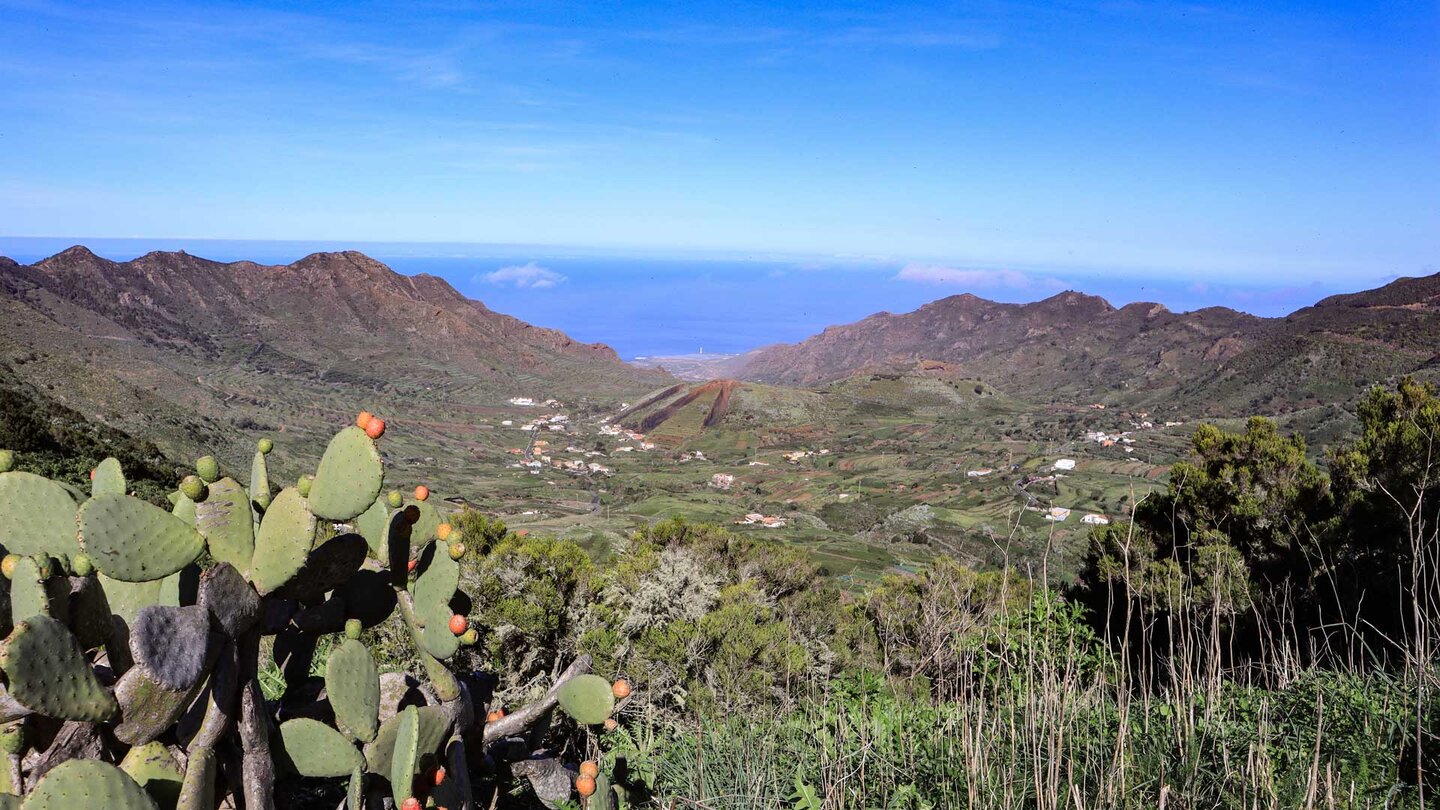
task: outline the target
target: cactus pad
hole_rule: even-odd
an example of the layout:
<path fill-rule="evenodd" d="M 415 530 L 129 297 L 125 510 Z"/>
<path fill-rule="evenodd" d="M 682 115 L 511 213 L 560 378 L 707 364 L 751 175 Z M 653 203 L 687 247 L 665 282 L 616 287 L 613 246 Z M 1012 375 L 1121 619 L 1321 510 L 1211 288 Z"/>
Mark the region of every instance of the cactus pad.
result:
<path fill-rule="evenodd" d="M 612 785 L 606 773 L 602 770 L 595 778 L 595 792 L 586 802 L 586 810 L 617 810 L 615 797 L 612 791 Z"/>
<path fill-rule="evenodd" d="M 418 510 L 419 518 L 413 524 L 411 530 L 411 540 L 412 546 L 418 546 L 428 542 L 436 537 L 440 525 L 444 522 L 437 508 L 428 501 L 420 501 L 412 499 L 407 499 L 406 508 L 413 506 Z"/>
<path fill-rule="evenodd" d="M 389 773 L 394 801 L 400 806 L 411 794 L 413 778 L 418 769 L 420 751 L 419 747 L 420 723 L 417 708 L 412 706 L 405 709 L 397 717 L 399 721 L 393 749 Z"/>
<path fill-rule="evenodd" d="M 81 545 L 98 569 L 111 578 L 132 582 L 161 579 L 175 573 L 196 559 L 204 547 L 204 539 L 195 529 L 173 515 L 147 502 L 121 495 L 109 494 L 91 498 L 80 508 L 78 520 Z"/>
<path fill-rule="evenodd" d="M 363 808 L 365 804 L 365 772 L 362 767 L 357 767 L 351 775 L 347 792 L 346 808 Z"/>
<path fill-rule="evenodd" d="M 265 455 L 263 451 L 257 450 L 252 462 L 249 492 L 248 492 L 251 503 L 257 514 L 262 513 L 267 509 L 271 501 L 271 494 Z"/>
<path fill-rule="evenodd" d="M 248 493 L 232 478 L 223 478 L 209 485 L 208 497 L 196 507 L 196 527 L 205 538 L 211 555 L 218 561 L 231 563 L 242 574 L 249 571 L 255 546 L 253 522 Z"/>
<path fill-rule="evenodd" d="M 144 665 L 161 685 L 172 690 L 187 690 L 194 686 L 205 672 L 209 649 L 209 619 L 205 608 L 196 605 L 187 607 L 151 606 L 140 610 L 130 630 L 130 649 L 135 662 Z"/>
<path fill-rule="evenodd" d="M 92 497 L 107 494 L 117 494 L 122 495 L 126 493 L 126 482 L 119 461 L 112 457 L 108 457 L 99 463 L 94 469 L 91 487 L 92 491 Z"/>
<path fill-rule="evenodd" d="M 445 619 L 449 618 L 448 606 L 459 584 L 459 564 L 448 555 L 439 544 L 432 543 L 424 548 L 420 556 L 420 573 L 411 589 L 418 608 L 436 605 L 445 605 L 446 609 Z"/>
<path fill-rule="evenodd" d="M 103 573 L 99 573 L 96 578 L 102 585 L 106 599 L 114 615 L 123 620 L 127 626 L 133 623 L 136 616 L 143 607 L 161 603 L 160 592 L 163 580 L 133 583 L 116 580 L 106 577 Z"/>
<path fill-rule="evenodd" d="M 558 699 L 561 710 L 583 725 L 594 725 L 602 723 L 613 713 L 615 702 L 612 686 L 605 678 L 591 674 L 583 674 L 575 677 L 563 684 L 558 691 Z"/>
<path fill-rule="evenodd" d="M 291 620 L 294 627 L 305 633 L 316 635 L 322 635 L 341 632 L 345 627 L 348 613 L 346 600 L 343 594 L 337 592 L 317 605 L 305 608 L 295 613 Z"/>
<path fill-rule="evenodd" d="M 36 560 L 31 557 L 20 557 L 16 560 L 10 583 L 10 606 L 12 618 L 18 620 L 38 615 L 53 617 L 51 592 Z"/>
<path fill-rule="evenodd" d="M 175 806 L 177 810 L 212 810 L 216 806 L 215 789 L 217 766 L 214 753 L 208 749 L 201 748 L 190 752 L 180 793 Z"/>
<path fill-rule="evenodd" d="M 175 492 L 172 504 L 171 513 L 188 525 L 195 526 L 196 522 L 197 506 L 196 502 L 181 492 Z"/>
<path fill-rule="evenodd" d="M 287 488 L 276 497 L 266 512 L 255 541 L 255 552 L 251 570 L 251 580 L 259 594 L 265 595 L 284 585 L 300 570 L 311 550 L 316 532 L 316 520 L 307 503 L 294 488 Z"/>
<path fill-rule="evenodd" d="M 383 499 L 378 498 L 371 506 L 354 521 L 356 531 L 364 537 L 374 557 L 383 560 L 385 556 L 386 531 L 389 524 L 389 511 Z"/>
<path fill-rule="evenodd" d="M 360 428 L 352 426 L 342 430 L 331 440 L 318 467 L 309 497 L 311 510 L 319 517 L 334 521 L 349 521 L 364 513 L 375 502 L 383 483 L 383 466 L 374 442 Z"/>
<path fill-rule="evenodd" d="M 378 715 L 380 695 L 379 674 L 374 660 L 369 650 L 358 641 L 348 639 L 330 653 L 325 674 L 326 693 L 336 716 L 337 724 L 343 732 L 362 742 L 374 741 L 379 724 Z"/>
<path fill-rule="evenodd" d="M 140 785 L 116 766 L 96 760 L 73 759 L 65 762 L 52 769 L 43 777 L 24 801 L 24 810 L 73 810 L 77 808 L 104 808 L 108 810 L 156 810 L 157 805 Z"/>
<path fill-rule="evenodd" d="M 65 487 L 48 479 L 26 472 L 14 471 L 0 474 L 0 541 L 10 553 L 26 555 L 38 554 L 69 555 L 80 551 L 75 532 L 76 501 Z"/>
<path fill-rule="evenodd" d="M 287 721 L 280 726 L 279 735 L 281 752 L 291 768 L 302 776 L 313 777 L 336 777 L 347 776 L 364 763 L 360 753 L 340 732 L 323 723 L 309 718 L 298 718 Z"/>
<path fill-rule="evenodd" d="M 160 806 L 173 807 L 178 799 L 184 775 L 172 754 L 164 744 L 155 741 L 132 748 L 119 764 L 120 769 L 132 778 Z"/>
<path fill-rule="evenodd" d="M 452 615 L 450 603 L 458 586 L 459 576 L 459 564 L 446 553 L 438 543 L 430 543 L 420 556 L 421 572 L 413 586 L 416 614 L 425 622 L 420 638 L 428 653 L 441 660 L 451 657 L 458 649 L 459 640 L 447 625 Z"/>
<path fill-rule="evenodd" d="M 448 605 L 438 605 L 419 615 L 425 623 L 420 636 L 421 643 L 427 653 L 435 658 L 444 661 L 454 655 L 461 645 L 460 637 L 453 633 L 448 625 L 452 615 Z"/>
<path fill-rule="evenodd" d="M 198 604 L 209 612 L 224 633 L 232 638 L 237 638 L 251 627 L 258 620 L 261 610 L 260 597 L 234 567 L 227 563 L 220 563 L 205 571 L 201 577 L 198 593 Z"/>
<path fill-rule="evenodd" d="M 114 716 L 118 708 L 116 700 L 97 680 L 78 642 L 65 625 L 46 616 L 35 616 L 19 623 L 5 644 L 0 662 L 8 679 L 9 689 L 16 701 L 27 708 L 54 718 L 102 723 Z"/>
<path fill-rule="evenodd" d="M 330 538 L 310 552 L 299 572 L 283 587 L 277 590 L 277 596 L 306 602 L 314 600 L 343 585 L 360 569 L 366 557 L 368 548 L 366 541 L 359 534 L 347 533 Z"/>
<path fill-rule="evenodd" d="M 411 524 L 404 511 L 396 511 L 391 514 L 387 527 L 384 553 L 381 559 L 391 571 L 393 580 L 396 585 L 403 586 L 408 576 L 407 566 L 411 558 Z"/>
<path fill-rule="evenodd" d="M 94 577 L 78 577 L 69 581 L 69 614 L 70 626 L 82 648 L 89 649 L 103 645 L 114 633 L 112 611 L 102 584 Z"/>
<path fill-rule="evenodd" d="M 115 738 L 128 745 L 143 745 L 156 739 L 172 728 L 202 689 L 200 683 L 188 690 L 172 690 L 159 683 L 145 666 L 133 666 L 124 673 L 113 688 L 120 707 L 121 721 L 114 729 Z"/>
<path fill-rule="evenodd" d="M 409 711 L 415 712 L 419 725 L 417 751 L 419 755 L 435 752 L 449 733 L 448 721 L 444 710 L 438 706 L 409 706 L 403 711 L 394 715 L 381 724 L 374 740 L 365 746 L 364 751 L 367 767 L 370 772 L 389 775 L 391 771 L 395 746 L 403 716 Z"/>
<path fill-rule="evenodd" d="M 349 617 L 357 619 L 366 627 L 372 627 L 383 622 L 394 612 L 397 598 L 394 588 L 390 584 L 388 575 L 382 572 L 367 570 L 361 570 L 342 587 L 341 592 L 345 597 Z"/>

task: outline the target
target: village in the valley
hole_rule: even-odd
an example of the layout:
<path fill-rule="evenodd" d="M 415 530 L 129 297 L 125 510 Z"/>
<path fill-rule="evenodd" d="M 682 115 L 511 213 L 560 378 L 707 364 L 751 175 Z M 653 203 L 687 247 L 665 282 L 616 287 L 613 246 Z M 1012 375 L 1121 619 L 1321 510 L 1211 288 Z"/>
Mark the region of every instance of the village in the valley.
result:
<path fill-rule="evenodd" d="M 641 431 L 628 403 L 605 410 L 537 394 L 516 394 L 480 426 L 486 439 L 474 455 L 488 470 L 476 495 L 459 499 L 498 514 L 515 528 L 570 537 L 621 538 L 641 523 L 679 515 L 698 522 L 719 523 L 784 542 L 803 543 L 829 566 L 868 575 L 944 553 L 974 556 L 990 553 L 986 546 L 1048 546 L 1058 536 L 1079 542 L 1092 528 L 1116 521 L 1158 481 L 1189 440 L 1182 422 L 1153 420 L 1147 412 L 1118 412 L 1078 406 L 1035 429 L 1035 436 L 984 439 L 984 424 L 973 418 L 927 426 L 858 425 L 853 436 L 803 438 L 807 431 L 796 428 L 779 437 L 758 427 L 747 433 L 725 424 L 682 441 Z M 979 439 L 960 441 L 964 430 Z"/>

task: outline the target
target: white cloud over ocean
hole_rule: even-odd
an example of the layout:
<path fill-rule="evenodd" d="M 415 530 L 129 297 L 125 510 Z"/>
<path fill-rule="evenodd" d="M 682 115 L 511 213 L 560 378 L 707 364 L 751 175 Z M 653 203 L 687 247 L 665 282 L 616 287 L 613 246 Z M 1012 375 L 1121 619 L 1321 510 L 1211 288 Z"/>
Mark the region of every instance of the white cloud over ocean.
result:
<path fill-rule="evenodd" d="M 903 266 L 893 278 L 897 280 L 941 286 L 986 289 L 1039 290 L 1062 289 L 1067 285 L 1053 278 L 1035 277 L 1019 271 L 1004 269 L 999 270 L 963 268 L 917 263 L 911 263 Z"/>
<path fill-rule="evenodd" d="M 567 276 L 533 262 L 522 265 L 507 266 L 481 276 L 484 281 L 501 286 L 511 286 L 521 289 L 546 289 L 553 288 L 567 281 Z"/>

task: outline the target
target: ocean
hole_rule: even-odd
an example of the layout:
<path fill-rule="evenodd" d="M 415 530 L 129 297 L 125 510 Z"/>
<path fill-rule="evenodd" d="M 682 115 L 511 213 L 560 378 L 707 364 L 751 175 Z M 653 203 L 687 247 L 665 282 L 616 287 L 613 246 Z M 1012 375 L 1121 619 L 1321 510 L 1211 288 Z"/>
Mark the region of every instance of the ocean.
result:
<path fill-rule="evenodd" d="M 428 273 L 446 279 L 461 292 L 496 310 L 540 326 L 560 329 L 581 342 L 606 342 L 626 358 L 704 353 L 733 354 L 776 342 L 796 342 L 821 331 L 825 326 L 851 322 L 880 311 L 905 312 L 941 297 L 968 292 L 996 300 L 1016 302 L 1039 300 L 1068 287 L 1108 298 L 1116 307 L 1135 300 L 1158 301 L 1178 311 L 1220 304 L 1264 315 L 1282 315 L 1334 293 L 1374 286 L 1378 283 L 1251 286 L 1155 274 L 1118 274 L 1093 271 L 956 270 L 925 265 L 924 272 L 900 273 L 907 263 L 880 259 L 823 259 L 764 256 L 652 256 L 534 246 L 242 241 L 218 240 L 0 237 L 0 253 L 27 264 L 79 243 L 108 258 L 122 261 L 152 250 L 181 250 L 223 262 L 241 259 L 284 264 L 316 250 L 357 249 L 406 274 Z"/>

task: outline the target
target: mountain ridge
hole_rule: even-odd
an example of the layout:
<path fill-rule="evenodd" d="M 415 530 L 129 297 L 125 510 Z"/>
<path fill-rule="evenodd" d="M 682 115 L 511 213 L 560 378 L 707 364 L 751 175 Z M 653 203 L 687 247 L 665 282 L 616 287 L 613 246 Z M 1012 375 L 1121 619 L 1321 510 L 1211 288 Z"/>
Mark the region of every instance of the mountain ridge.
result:
<path fill-rule="evenodd" d="M 176 457 L 202 450 L 243 457 L 246 436 L 308 422 L 326 424 L 364 407 L 456 436 L 470 435 L 489 409 L 516 395 L 619 401 L 673 380 L 666 373 L 627 365 L 609 345 L 578 342 L 561 331 L 536 326 L 492 310 L 433 275 L 406 276 L 357 251 L 314 253 L 286 265 L 212 261 L 181 251 L 156 251 L 125 261 L 111 261 L 77 245 L 28 265 L 0 259 L 0 370 L 7 369 L 1 382 L 45 396 L 114 428 L 151 439 Z"/>
<path fill-rule="evenodd" d="M 249 261 L 217 262 L 182 252 L 153 251 L 124 263 L 103 258 L 78 245 L 30 265 L 13 265 L 6 279 L 25 278 L 115 322 L 154 338 L 203 343 L 193 331 L 198 325 L 222 334 L 266 333 L 276 315 L 328 304 L 322 315 L 347 318 L 349 328 L 342 330 L 345 337 L 363 343 L 364 333 L 382 330 L 360 328 L 372 319 L 408 334 L 413 323 L 399 322 L 424 316 L 423 307 L 436 306 L 434 328 L 467 331 L 457 322 L 479 317 L 468 325 L 494 337 L 523 337 L 548 349 L 619 363 L 619 356 L 609 346 L 577 342 L 562 332 L 532 325 L 495 311 L 459 293 L 445 280 L 427 273 L 408 277 L 357 251 L 313 253 L 287 265 L 264 265 Z M 142 318 L 136 308 L 149 311 L 155 318 Z M 6 285 L 12 294 L 20 292 L 8 279 Z M 272 306 L 264 306 L 267 297 L 278 297 Z M 371 289 L 357 289 L 361 280 Z"/>
<path fill-rule="evenodd" d="M 722 369 L 726 374 L 761 383 L 818 386 L 858 373 L 930 360 L 954 365 L 958 374 L 985 380 L 1009 392 L 1043 401 L 1110 395 L 1121 402 L 1152 403 L 1174 396 L 1203 397 L 1218 392 L 1215 409 L 1258 404 L 1257 382 L 1267 363 L 1280 367 L 1307 362 L 1312 370 L 1292 369 L 1297 379 L 1268 396 L 1277 408 L 1318 400 L 1325 374 L 1382 379 L 1433 362 L 1427 341 L 1440 333 L 1440 275 L 1395 279 L 1380 288 L 1330 297 L 1280 318 L 1265 318 L 1219 305 L 1177 313 L 1156 302 L 1133 302 L 1117 308 L 1104 298 L 1072 290 L 1024 304 L 1000 303 L 967 292 L 938 299 L 906 313 L 879 312 L 848 324 L 833 325 L 798 343 L 770 345 L 736 357 Z M 1387 356 L 1362 363 L 1353 354 L 1367 348 Z"/>

